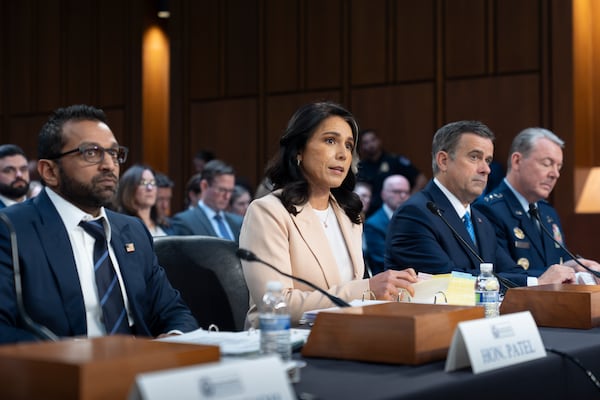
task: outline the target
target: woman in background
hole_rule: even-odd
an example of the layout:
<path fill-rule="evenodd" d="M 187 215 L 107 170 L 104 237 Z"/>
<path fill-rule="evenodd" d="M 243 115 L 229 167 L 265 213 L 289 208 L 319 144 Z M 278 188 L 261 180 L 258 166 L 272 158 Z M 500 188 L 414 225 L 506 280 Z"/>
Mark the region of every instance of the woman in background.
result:
<path fill-rule="evenodd" d="M 410 268 L 400 271 L 385 271 L 369 279 L 363 279 L 364 265 L 361 242 L 362 238 L 361 201 L 354 192 L 356 163 L 355 150 L 358 132 L 358 127 L 353 116 L 341 106 L 330 102 L 319 102 L 302 106 L 292 117 L 280 142 L 279 152 L 267 167 L 266 176 L 274 185 L 274 192 L 255 200 L 250 204 L 243 223 L 240 238 L 240 248 L 248 249 L 258 257 L 287 273 L 304 279 L 347 301 L 361 298 L 371 292 L 379 300 L 396 300 L 402 287 L 414 295 L 411 284 L 417 281 L 415 270 Z M 282 282 L 293 325 L 297 325 L 304 311 L 332 307 L 331 302 L 322 294 L 303 284 L 281 275 L 267 267 L 243 261 L 243 268 L 251 299 L 246 326 L 258 327 L 257 304 L 261 299 L 268 281 L 277 280 Z"/>
<path fill-rule="evenodd" d="M 229 205 L 227 211 L 243 216 L 244 216 L 250 203 L 252 199 L 250 191 L 244 186 L 239 184 L 234 186 L 234 191 L 230 198 Z"/>
<path fill-rule="evenodd" d="M 169 229 L 160 225 L 157 219 L 157 211 L 155 206 L 157 198 L 157 186 L 154 171 L 148 166 L 139 164 L 135 164 L 125 171 L 125 173 L 120 177 L 119 186 L 116 196 L 116 208 L 119 212 L 138 217 L 142 220 L 152 235 L 153 236 L 164 236 L 170 234 Z"/>

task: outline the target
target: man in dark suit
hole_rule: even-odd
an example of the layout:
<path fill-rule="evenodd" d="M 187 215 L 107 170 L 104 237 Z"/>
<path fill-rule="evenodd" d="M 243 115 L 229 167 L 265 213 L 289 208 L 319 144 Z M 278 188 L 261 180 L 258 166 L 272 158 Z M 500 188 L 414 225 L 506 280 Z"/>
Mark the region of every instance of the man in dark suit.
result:
<path fill-rule="evenodd" d="M 393 212 L 409 198 L 411 193 L 409 181 L 403 175 L 391 175 L 384 180 L 381 192 L 381 197 L 383 201 L 383 205 L 373 214 L 366 221 L 364 227 L 364 236 L 366 244 L 366 261 L 372 275 L 374 275 L 384 270 L 384 265 L 385 243 L 389 222 Z"/>
<path fill-rule="evenodd" d="M 115 332 L 154 337 L 196 329 L 198 325 L 177 291 L 170 284 L 154 253 L 152 237 L 139 219 L 112 212 L 105 208 L 117 190 L 120 165 L 127 157 L 127 148 L 119 146 L 101 110 L 88 106 L 76 105 L 55 111 L 39 134 L 39 160 L 38 169 L 46 187 L 37 197 L 3 210 L 14 225 L 20 246 L 19 258 L 22 275 L 24 306 L 32 320 L 48 328 L 59 337 L 78 336 L 100 336 Z M 0 229 L 0 341 L 5 343 L 35 340 L 17 309 L 12 259 L 8 231 L 3 225 Z M 108 276 L 111 284 L 101 288 L 100 282 Z M 119 315 L 117 322 L 107 320 L 109 315 Z M 85 228 L 85 224 L 96 226 L 95 233 Z M 95 270 L 97 266 L 105 275 L 100 276 Z"/>
<path fill-rule="evenodd" d="M 234 190 L 235 182 L 235 171 L 231 166 L 220 160 L 211 160 L 204 167 L 200 183 L 201 195 L 197 206 L 176 214 L 172 219 L 172 225 L 175 235 L 198 235 L 218 237 L 238 242 L 243 218 L 239 215 L 224 211 L 228 206 L 230 198 Z"/>
<path fill-rule="evenodd" d="M 487 126 L 477 121 L 460 121 L 446 124 L 435 133 L 432 145 L 432 163 L 434 179 L 420 192 L 414 195 L 395 212 L 390 223 L 386 244 L 385 267 L 395 269 L 411 267 L 420 272 L 435 274 L 459 271 L 479 275 L 480 260 L 460 241 L 438 215 L 431 212 L 427 204 L 432 202 L 462 239 L 466 241 L 485 262 L 493 263 L 496 272 L 519 285 L 527 285 L 527 276 L 496 241 L 494 228 L 484 215 L 469 205 L 484 191 L 490 171 L 489 165 L 492 160 L 494 135 Z M 575 277 L 574 269 L 565 266 L 555 265 L 539 278 L 540 283 L 574 282 Z"/>
<path fill-rule="evenodd" d="M 0 209 L 15 204 L 25 201 L 29 189 L 30 181 L 28 161 L 24 151 L 19 147 L 13 144 L 0 145 Z"/>
<path fill-rule="evenodd" d="M 530 204 L 536 205 L 543 225 L 552 235 L 555 240 L 564 244 L 564 236 L 559 217 L 555 209 L 544 200 L 550 195 L 558 179 L 563 162 L 563 152 L 564 142 L 551 131 L 541 128 L 527 128 L 519 133 L 513 140 L 510 151 L 507 175 L 501 184 L 489 194 L 475 203 L 474 207 L 483 213 L 494 225 L 499 243 L 511 255 L 512 259 L 532 277 L 538 277 L 546 271 L 548 266 L 554 264 L 562 264 L 579 269 L 577 263 L 550 237 L 544 233 L 536 220 L 529 213 Z M 592 268 L 600 268 L 597 263 L 590 260 L 579 259 Z"/>

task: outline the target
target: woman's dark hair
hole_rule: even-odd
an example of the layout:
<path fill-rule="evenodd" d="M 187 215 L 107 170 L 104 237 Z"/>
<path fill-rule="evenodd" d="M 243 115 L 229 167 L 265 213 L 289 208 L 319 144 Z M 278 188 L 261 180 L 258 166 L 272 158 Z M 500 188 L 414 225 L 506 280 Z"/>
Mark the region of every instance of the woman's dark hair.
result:
<path fill-rule="evenodd" d="M 356 179 L 356 166 L 358 159 L 355 152 L 358 133 L 358 125 L 352 114 L 340 105 L 335 103 L 326 101 L 306 104 L 296 111 L 289 121 L 286 129 L 280 140 L 280 147 L 278 153 L 270 162 L 266 170 L 266 175 L 273 184 L 275 189 L 282 189 L 280 199 L 287 211 L 295 215 L 297 214 L 296 206 L 306 203 L 309 197 L 309 185 L 297 161 L 297 156 L 305 147 L 319 125 L 328 118 L 334 116 L 340 117 L 347 122 L 351 129 L 355 143 L 352 166 L 340 187 L 331 189 L 332 194 L 353 223 L 362 223 L 360 212 L 362 208 L 362 203 L 358 197 L 353 191 Z"/>

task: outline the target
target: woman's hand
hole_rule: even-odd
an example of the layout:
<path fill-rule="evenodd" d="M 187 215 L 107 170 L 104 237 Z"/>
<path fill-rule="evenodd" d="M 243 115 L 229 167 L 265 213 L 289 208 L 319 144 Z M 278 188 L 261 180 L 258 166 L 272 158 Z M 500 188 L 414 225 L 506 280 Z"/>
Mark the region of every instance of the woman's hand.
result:
<path fill-rule="evenodd" d="M 413 268 L 408 268 L 400 271 L 394 270 L 387 270 L 376 275 L 369 279 L 370 290 L 375 294 L 376 299 L 381 300 L 390 300 L 394 301 L 398 299 L 400 289 L 404 289 L 408 291 L 411 296 L 414 296 L 414 290 L 412 284 L 417 282 L 417 274 Z"/>

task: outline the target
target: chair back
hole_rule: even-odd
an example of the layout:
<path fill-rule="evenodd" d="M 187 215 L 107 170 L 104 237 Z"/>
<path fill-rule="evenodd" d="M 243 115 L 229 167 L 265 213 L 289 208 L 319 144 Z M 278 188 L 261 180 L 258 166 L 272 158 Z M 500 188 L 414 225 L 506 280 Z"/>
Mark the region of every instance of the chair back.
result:
<path fill-rule="evenodd" d="M 240 260 L 235 253 L 238 247 L 235 242 L 215 237 L 193 235 L 195 236 L 171 236 L 155 237 L 154 242 L 155 250 L 159 263 L 165 270 L 169 280 L 174 288 L 178 290 L 202 328 L 206 329 L 212 324 L 216 324 L 221 331 L 242 331 L 249 306 L 249 295 Z"/>

